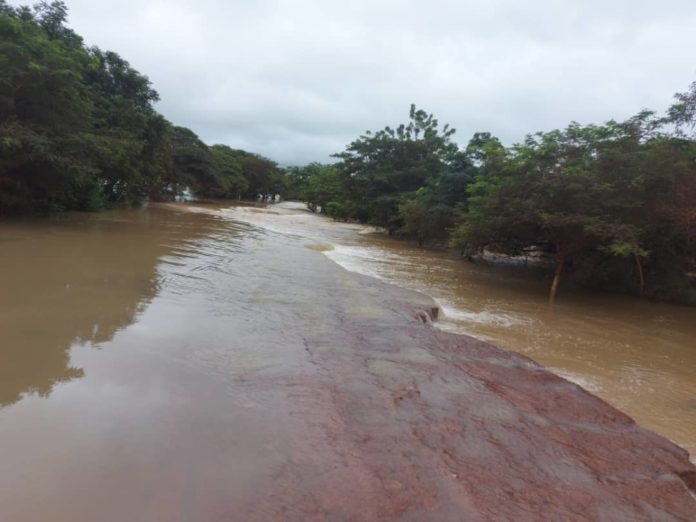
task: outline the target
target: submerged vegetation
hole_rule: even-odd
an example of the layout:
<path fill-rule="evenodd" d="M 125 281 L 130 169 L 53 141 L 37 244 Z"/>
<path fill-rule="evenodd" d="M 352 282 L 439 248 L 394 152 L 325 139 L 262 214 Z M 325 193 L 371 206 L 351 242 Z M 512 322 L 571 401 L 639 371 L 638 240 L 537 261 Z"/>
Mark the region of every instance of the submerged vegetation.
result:
<path fill-rule="evenodd" d="M 275 163 L 258 155 L 220 145 L 209 147 L 187 128 L 174 126 L 153 108 L 158 98 L 149 81 L 116 53 L 85 46 L 81 38 L 66 26 L 67 8 L 62 1 L 42 2 L 33 7 L 14 8 L 0 0 L 0 214 L 70 210 L 97 210 L 113 204 L 133 204 L 148 199 L 171 199 L 188 189 L 200 196 L 234 198 L 278 191 L 281 178 Z"/>
<path fill-rule="evenodd" d="M 370 223 L 423 244 L 452 245 L 471 258 L 487 253 L 535 257 L 553 261 L 552 299 L 564 274 L 582 284 L 693 303 L 696 266 L 696 84 L 680 95 L 665 116 L 645 110 L 626 121 L 592 125 L 570 124 L 566 129 L 529 135 L 523 142 L 507 148 L 490 133 L 476 133 L 463 149 L 452 140 L 455 130 L 412 105 L 407 124 L 363 134 L 335 156 L 337 162 L 279 169 L 269 158 L 223 145 L 208 146 L 191 130 L 171 124 L 153 108 L 158 96 L 147 79 L 116 53 L 84 45 L 82 38 L 66 26 L 67 8 L 62 1 L 15 8 L 0 0 L 0 214 L 38 213 L 68 210 L 96 210 L 116 204 L 136 204 L 146 200 L 168 200 L 189 192 L 201 197 L 236 199 L 277 192 L 306 201 L 310 209 L 338 219 Z"/>
<path fill-rule="evenodd" d="M 361 221 L 385 227 L 390 233 L 413 238 L 420 243 L 449 243 L 469 258 L 490 252 L 514 256 L 533 256 L 554 262 L 550 296 L 552 301 L 563 274 L 582 284 L 683 302 L 696 302 L 693 280 L 696 262 L 696 82 L 688 92 L 676 95 L 676 102 L 664 117 L 645 110 L 626 121 L 584 126 L 574 122 L 565 129 L 531 134 L 521 143 L 507 148 L 490 133 L 476 133 L 463 150 L 450 140 L 455 131 L 447 126 L 441 129 L 435 117 L 411 106 L 409 124 L 364 134 L 335 156 L 339 161 L 332 165 L 313 164 L 286 170 L 291 195 L 306 200 L 309 206 L 336 219 Z"/>

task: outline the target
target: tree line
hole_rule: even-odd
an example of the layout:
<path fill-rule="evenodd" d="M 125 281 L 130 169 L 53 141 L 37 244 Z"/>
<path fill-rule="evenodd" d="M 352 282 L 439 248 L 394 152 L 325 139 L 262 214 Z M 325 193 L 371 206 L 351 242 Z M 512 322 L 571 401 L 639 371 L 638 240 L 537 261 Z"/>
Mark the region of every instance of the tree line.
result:
<path fill-rule="evenodd" d="M 575 121 L 562 130 L 529 134 L 524 141 L 507 148 L 491 133 L 476 133 L 463 149 L 451 140 L 455 130 L 446 125 L 442 129 L 434 116 L 411 105 L 408 123 L 364 134 L 349 144 L 333 164 L 313 164 L 286 169 L 289 196 L 307 201 L 309 208 L 341 220 L 353 220 L 385 227 L 390 233 L 415 239 L 420 244 L 449 244 L 471 259 L 484 257 L 488 254 L 504 254 L 509 259 L 535 258 L 551 267 L 550 298 L 553 302 L 561 277 L 568 276 L 581 284 L 662 299 L 696 303 L 696 86 L 695 82 L 686 93 L 680 93 L 665 116 L 645 110 L 625 121 L 610 121 L 602 125 L 581 125 Z"/>
<path fill-rule="evenodd" d="M 147 200 L 168 200 L 189 191 L 200 197 L 229 198 L 254 197 L 258 193 L 275 193 L 282 184 L 282 177 L 276 163 L 259 155 L 221 145 L 207 146 L 189 129 L 173 125 L 155 110 L 153 104 L 160 98 L 147 79 L 116 53 L 86 46 L 80 36 L 66 26 L 67 8 L 63 1 L 41 2 L 32 7 L 12 7 L 4 0 L 0 0 L 0 215 L 75 210 L 97 210 L 116 204 L 134 204 Z"/>
<path fill-rule="evenodd" d="M 0 215 L 75 210 L 97 210 L 114 205 L 173 199 L 188 192 L 203 198 L 240 199 L 273 192 L 306 201 L 310 209 L 338 219 L 370 223 L 423 244 L 452 245 L 468 258 L 480 258 L 492 253 L 518 258 L 531 257 L 552 262 L 551 299 L 562 277 L 570 277 L 578 283 L 663 299 L 696 303 L 696 83 L 679 95 L 664 116 L 645 110 L 627 120 L 595 125 L 570 124 L 565 129 L 529 134 L 523 142 L 507 147 L 489 132 L 476 133 L 463 148 L 453 141 L 454 129 L 440 124 L 434 116 L 412 105 L 407 123 L 358 136 L 330 163 L 280 169 L 271 159 L 223 145 L 207 146 L 192 130 L 169 123 L 153 106 L 159 97 L 148 79 L 116 53 L 86 46 L 80 36 L 66 26 L 67 8 L 61 0 L 16 8 L 0 0 Z"/>

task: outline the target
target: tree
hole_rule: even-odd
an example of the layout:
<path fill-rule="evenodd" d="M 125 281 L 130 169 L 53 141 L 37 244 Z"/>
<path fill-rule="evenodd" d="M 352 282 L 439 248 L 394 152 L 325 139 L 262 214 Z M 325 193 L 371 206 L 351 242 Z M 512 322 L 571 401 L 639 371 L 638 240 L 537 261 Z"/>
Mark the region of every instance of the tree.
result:
<path fill-rule="evenodd" d="M 388 127 L 375 133 L 368 132 L 347 146 L 346 151 L 333 155 L 341 161 L 337 165 L 345 179 L 346 197 L 352 218 L 387 227 L 392 233 L 401 226 L 398 207 L 404 196 L 414 192 L 426 184 L 429 177 L 438 177 L 458 149 L 450 140 L 455 131 L 447 125 L 440 131 L 437 119 L 412 105 L 409 114 L 410 123 L 400 125 L 395 129 Z"/>
<path fill-rule="evenodd" d="M 234 150 L 235 156 L 241 167 L 241 173 L 247 181 L 247 188 L 244 195 L 249 198 L 255 198 L 257 194 L 274 194 L 283 192 L 284 186 L 284 182 L 277 165 L 274 161 L 257 154 L 241 150 Z"/>
<path fill-rule="evenodd" d="M 172 156 L 174 167 L 174 191 L 178 193 L 187 188 L 204 196 L 209 187 L 218 185 L 218 180 L 215 174 L 214 158 L 209 149 L 198 137 L 193 131 L 184 127 L 174 126 L 171 131 Z"/>
<path fill-rule="evenodd" d="M 345 198 L 345 192 L 343 184 L 343 178 L 339 170 L 334 165 L 323 165 L 316 163 L 307 166 L 307 179 L 304 194 L 309 209 L 313 212 L 319 211 L 323 213 L 329 213 L 331 210 L 331 216 L 337 219 L 346 219 L 350 218 L 352 213 L 350 203 Z"/>
<path fill-rule="evenodd" d="M 530 249 L 547 253 L 556 259 L 549 295 L 550 303 L 554 302 L 561 277 L 572 264 L 590 252 L 604 251 L 619 256 L 630 254 L 637 260 L 647 254 L 641 243 L 641 224 L 628 219 L 641 204 L 636 191 L 628 189 L 631 183 L 641 183 L 641 179 L 633 177 L 636 155 L 625 153 L 640 145 L 634 123 L 618 124 L 612 122 L 605 126 L 581 126 L 574 123 L 564 130 L 528 136 L 524 143 L 515 146 L 499 171 L 480 176 L 470 188 L 468 207 L 453 235 L 453 243 L 465 250 L 480 251 L 484 249 L 517 256 Z"/>
<path fill-rule="evenodd" d="M 205 197 L 238 197 L 242 193 L 260 188 L 271 192 L 282 185 L 274 162 L 243 151 L 237 151 L 221 145 L 210 148 L 188 129 L 173 126 L 153 108 L 159 97 L 148 78 L 137 71 L 117 53 L 84 46 L 82 39 L 66 26 L 67 8 L 62 1 L 41 2 L 32 9 L 26 7 L 14 8 L 0 0 L 0 214 L 70 210 L 96 210 L 109 205 L 138 203 L 147 199 L 170 199 L 188 188 Z"/>
<path fill-rule="evenodd" d="M 210 148 L 213 158 L 216 175 L 218 179 L 217 185 L 212 191 L 211 195 L 218 197 L 232 199 L 239 199 L 242 193 L 247 192 L 249 185 L 249 181 L 244 177 L 242 167 L 238 159 L 237 153 L 232 149 L 225 145 L 215 145 Z"/>
<path fill-rule="evenodd" d="M 90 128 L 91 106 L 81 73 L 87 58 L 83 50 L 59 39 L 51 39 L 44 29 L 31 18 L 26 21 L 27 11 L 8 9 L 5 5 L 0 20 L 0 213 L 9 213 L 31 208 L 41 211 L 64 208 L 90 208 L 99 203 L 101 188 L 95 176 L 97 170 L 84 159 L 84 132 Z"/>
<path fill-rule="evenodd" d="M 672 105 L 668 111 L 667 121 L 674 124 L 676 128 L 676 135 L 680 137 L 684 137 L 688 136 L 688 131 L 696 132 L 696 82 L 692 82 L 687 92 L 675 94 L 676 103 Z M 696 136 L 696 134 L 692 134 L 692 138 Z"/>
<path fill-rule="evenodd" d="M 400 231 L 416 239 L 420 247 L 430 238 L 436 234 L 436 223 L 433 215 L 425 205 L 419 201 L 415 200 L 399 205 L 399 215 L 404 224 L 401 228 Z"/>

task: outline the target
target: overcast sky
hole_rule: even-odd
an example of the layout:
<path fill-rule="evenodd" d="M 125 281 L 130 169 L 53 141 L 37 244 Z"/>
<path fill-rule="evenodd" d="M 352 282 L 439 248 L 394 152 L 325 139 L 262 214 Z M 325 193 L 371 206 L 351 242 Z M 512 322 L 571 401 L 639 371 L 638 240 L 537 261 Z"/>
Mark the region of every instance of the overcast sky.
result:
<path fill-rule="evenodd" d="M 157 107 L 172 122 L 192 128 L 207 144 L 223 143 L 263 154 L 285 165 L 325 160 L 363 132 L 406 121 L 410 102 L 457 128 L 456 141 L 466 143 L 474 131 L 490 131 L 508 144 L 521 140 L 527 132 L 562 127 L 572 120 L 588 123 L 628 117 L 643 108 L 666 109 L 675 91 L 684 91 L 696 77 L 696 0 L 345 0 L 340 1 L 225 0 L 68 0 L 70 25 L 90 44 L 118 52 L 151 79 L 162 98 Z"/>

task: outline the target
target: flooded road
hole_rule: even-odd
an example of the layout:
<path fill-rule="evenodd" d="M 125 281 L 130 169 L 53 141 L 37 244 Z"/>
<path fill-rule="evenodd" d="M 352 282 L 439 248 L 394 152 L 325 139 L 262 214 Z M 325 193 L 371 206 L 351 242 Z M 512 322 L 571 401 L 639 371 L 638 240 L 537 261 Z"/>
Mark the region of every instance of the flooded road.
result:
<path fill-rule="evenodd" d="M 599 310 L 593 298 L 567 300 L 552 319 L 543 314 L 543 288 L 498 273 L 360 233 L 360 227 L 335 225 L 298 211 L 162 206 L 145 209 L 4 222 L 0 227 L 0 520 L 12 522 L 38 521 L 389 520 L 514 519 L 542 508 L 550 518 L 581 519 L 567 514 L 610 512 L 627 519 L 647 519 L 649 512 L 685 521 L 696 512 L 683 485 L 692 478 L 685 456 L 667 442 L 644 431 L 588 394 L 517 356 L 419 324 L 414 314 L 433 305 L 426 297 L 344 270 L 332 261 L 434 295 L 449 315 L 443 326 L 485 336 L 589 383 L 630 413 L 643 400 L 643 423 L 685 445 L 693 444 L 694 392 L 691 310 L 611 301 Z M 643 353 L 639 348 L 659 341 L 660 348 Z"/>
<path fill-rule="evenodd" d="M 297 215 L 291 219 L 272 213 L 252 213 L 248 218 L 280 231 L 301 233 L 316 240 L 326 255 L 347 269 L 426 294 L 434 298 L 444 312 L 437 325 L 445 330 L 474 336 L 506 349 L 522 353 L 601 397 L 636 419 L 639 423 L 668 437 L 688 450 L 696 462 L 696 308 L 649 302 L 622 296 L 574 289 L 561 293 L 553 314 L 548 311 L 547 295 L 549 281 L 507 268 L 495 268 L 467 262 L 450 253 L 419 248 L 412 244 L 369 232 L 365 227 L 317 220 Z"/>
<path fill-rule="evenodd" d="M 670 438 L 689 450 L 696 460 L 696 309 L 662 303 L 654 303 L 615 295 L 573 290 L 561 293 L 553 314 L 549 313 L 547 302 L 548 281 L 536 280 L 505 270 L 476 265 L 440 252 L 426 251 L 393 240 L 369 237 L 354 245 L 338 247 L 327 255 L 347 268 L 422 292 L 434 297 L 445 313 L 438 325 L 447 330 L 471 335 L 507 349 L 522 353 L 600 396 L 644 425 Z"/>

